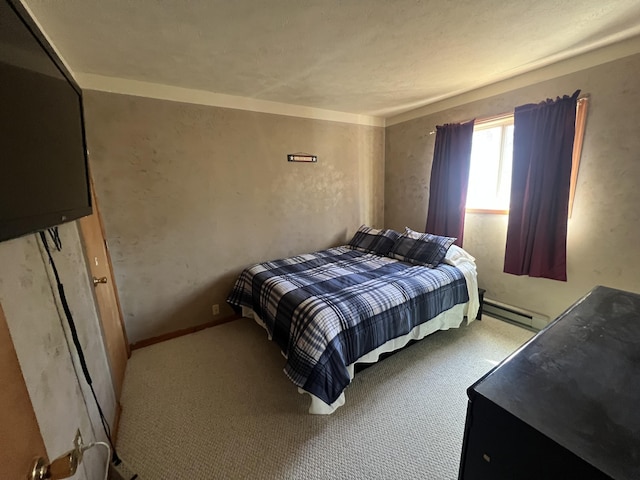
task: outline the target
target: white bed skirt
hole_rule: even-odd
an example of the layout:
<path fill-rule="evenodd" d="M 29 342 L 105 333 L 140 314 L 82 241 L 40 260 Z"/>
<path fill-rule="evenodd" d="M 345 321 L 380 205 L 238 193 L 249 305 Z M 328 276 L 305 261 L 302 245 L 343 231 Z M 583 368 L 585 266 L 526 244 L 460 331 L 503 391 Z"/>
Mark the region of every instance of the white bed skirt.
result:
<path fill-rule="evenodd" d="M 415 327 L 407 334 L 388 341 L 379 347 L 361 357 L 355 362 L 347 367 L 350 379 L 353 379 L 355 371 L 355 363 L 376 363 L 379 359 L 380 355 L 398 350 L 406 345 L 412 340 L 419 340 L 439 330 L 446 330 L 459 327 L 468 313 L 474 313 L 469 318 L 468 323 L 474 319 L 477 311 L 475 305 L 477 301 L 477 287 L 475 293 L 475 300 L 470 292 L 471 302 L 457 305 L 428 321 Z M 344 391 L 336 401 L 331 404 L 326 403 L 316 396 L 298 387 L 298 392 L 308 394 L 311 398 L 309 413 L 327 415 L 332 413 L 346 402 Z M 242 317 L 252 318 L 266 330 L 265 324 L 252 309 L 242 306 Z"/>

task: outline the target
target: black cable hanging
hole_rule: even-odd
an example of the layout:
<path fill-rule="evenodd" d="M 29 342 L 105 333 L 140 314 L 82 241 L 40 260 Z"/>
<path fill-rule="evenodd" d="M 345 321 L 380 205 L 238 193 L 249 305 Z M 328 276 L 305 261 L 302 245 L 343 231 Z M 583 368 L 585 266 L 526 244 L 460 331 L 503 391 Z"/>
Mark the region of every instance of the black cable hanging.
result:
<path fill-rule="evenodd" d="M 56 250 L 60 252 L 62 248 L 62 243 L 59 234 L 59 230 L 57 226 L 48 229 L 49 234 L 54 245 L 56 249 Z"/>
<path fill-rule="evenodd" d="M 93 385 L 92 379 L 88 369 L 73 317 L 67 302 L 63 287 L 57 269 L 50 251 L 45 233 L 42 230 L 39 234 L 47 254 L 56 280 L 60 300 L 68 322 L 73 341 L 85 379 L 91 391 L 98 410 L 103 428 L 112 449 L 112 458 L 111 460 L 114 465 L 119 465 L 121 461 L 116 452 L 115 446 L 112 440 L 111 435 L 110 427 L 104 415 L 101 405 L 97 398 Z M 49 232 L 59 252 L 61 248 L 60 238 L 57 233 L 57 229 L 50 229 Z M 55 234 L 50 231 L 55 230 Z"/>

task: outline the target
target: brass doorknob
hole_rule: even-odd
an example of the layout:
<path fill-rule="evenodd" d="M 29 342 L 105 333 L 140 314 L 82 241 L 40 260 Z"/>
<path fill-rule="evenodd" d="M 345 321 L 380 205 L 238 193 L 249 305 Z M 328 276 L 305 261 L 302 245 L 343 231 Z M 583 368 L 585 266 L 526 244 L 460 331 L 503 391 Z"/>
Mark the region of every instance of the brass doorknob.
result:
<path fill-rule="evenodd" d="M 50 464 L 43 458 L 38 458 L 32 468 L 31 474 L 25 478 L 29 480 L 55 480 L 67 478 L 73 476 L 76 472 L 79 465 L 83 459 L 83 452 L 91 446 L 83 446 L 82 437 L 78 429 L 74 443 L 75 448 L 69 451 L 57 458 Z"/>
<path fill-rule="evenodd" d="M 93 283 L 94 287 L 98 285 L 99 284 L 106 284 L 107 282 L 107 277 L 103 277 L 99 278 L 93 277 Z"/>

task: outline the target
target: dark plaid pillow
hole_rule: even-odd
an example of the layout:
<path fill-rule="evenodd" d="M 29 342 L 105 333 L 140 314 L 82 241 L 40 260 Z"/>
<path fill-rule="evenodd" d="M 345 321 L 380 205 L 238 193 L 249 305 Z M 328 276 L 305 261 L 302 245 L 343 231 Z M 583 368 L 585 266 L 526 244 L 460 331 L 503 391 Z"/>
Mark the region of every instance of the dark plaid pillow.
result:
<path fill-rule="evenodd" d="M 455 242 L 456 238 L 446 237 L 426 233 L 419 235 L 417 239 L 415 234 L 410 236 L 406 233 L 398 238 L 389 252 L 389 256 L 396 259 L 410 263 L 422 265 L 433 268 L 437 266 L 443 261 L 450 246 Z"/>
<path fill-rule="evenodd" d="M 348 244 L 350 248 L 367 253 L 372 253 L 383 256 L 387 255 L 393 246 L 395 241 L 400 237 L 399 233 L 393 230 L 381 230 L 375 229 L 362 225 Z"/>

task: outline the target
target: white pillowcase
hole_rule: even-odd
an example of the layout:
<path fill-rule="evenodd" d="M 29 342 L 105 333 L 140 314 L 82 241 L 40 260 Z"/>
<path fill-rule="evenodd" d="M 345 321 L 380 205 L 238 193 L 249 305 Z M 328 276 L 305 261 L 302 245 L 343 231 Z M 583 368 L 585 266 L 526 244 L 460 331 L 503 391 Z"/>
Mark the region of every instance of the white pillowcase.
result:
<path fill-rule="evenodd" d="M 459 246 L 455 245 L 451 245 L 447 253 L 443 262 L 453 266 L 457 266 L 463 263 L 475 262 L 475 258 Z"/>

